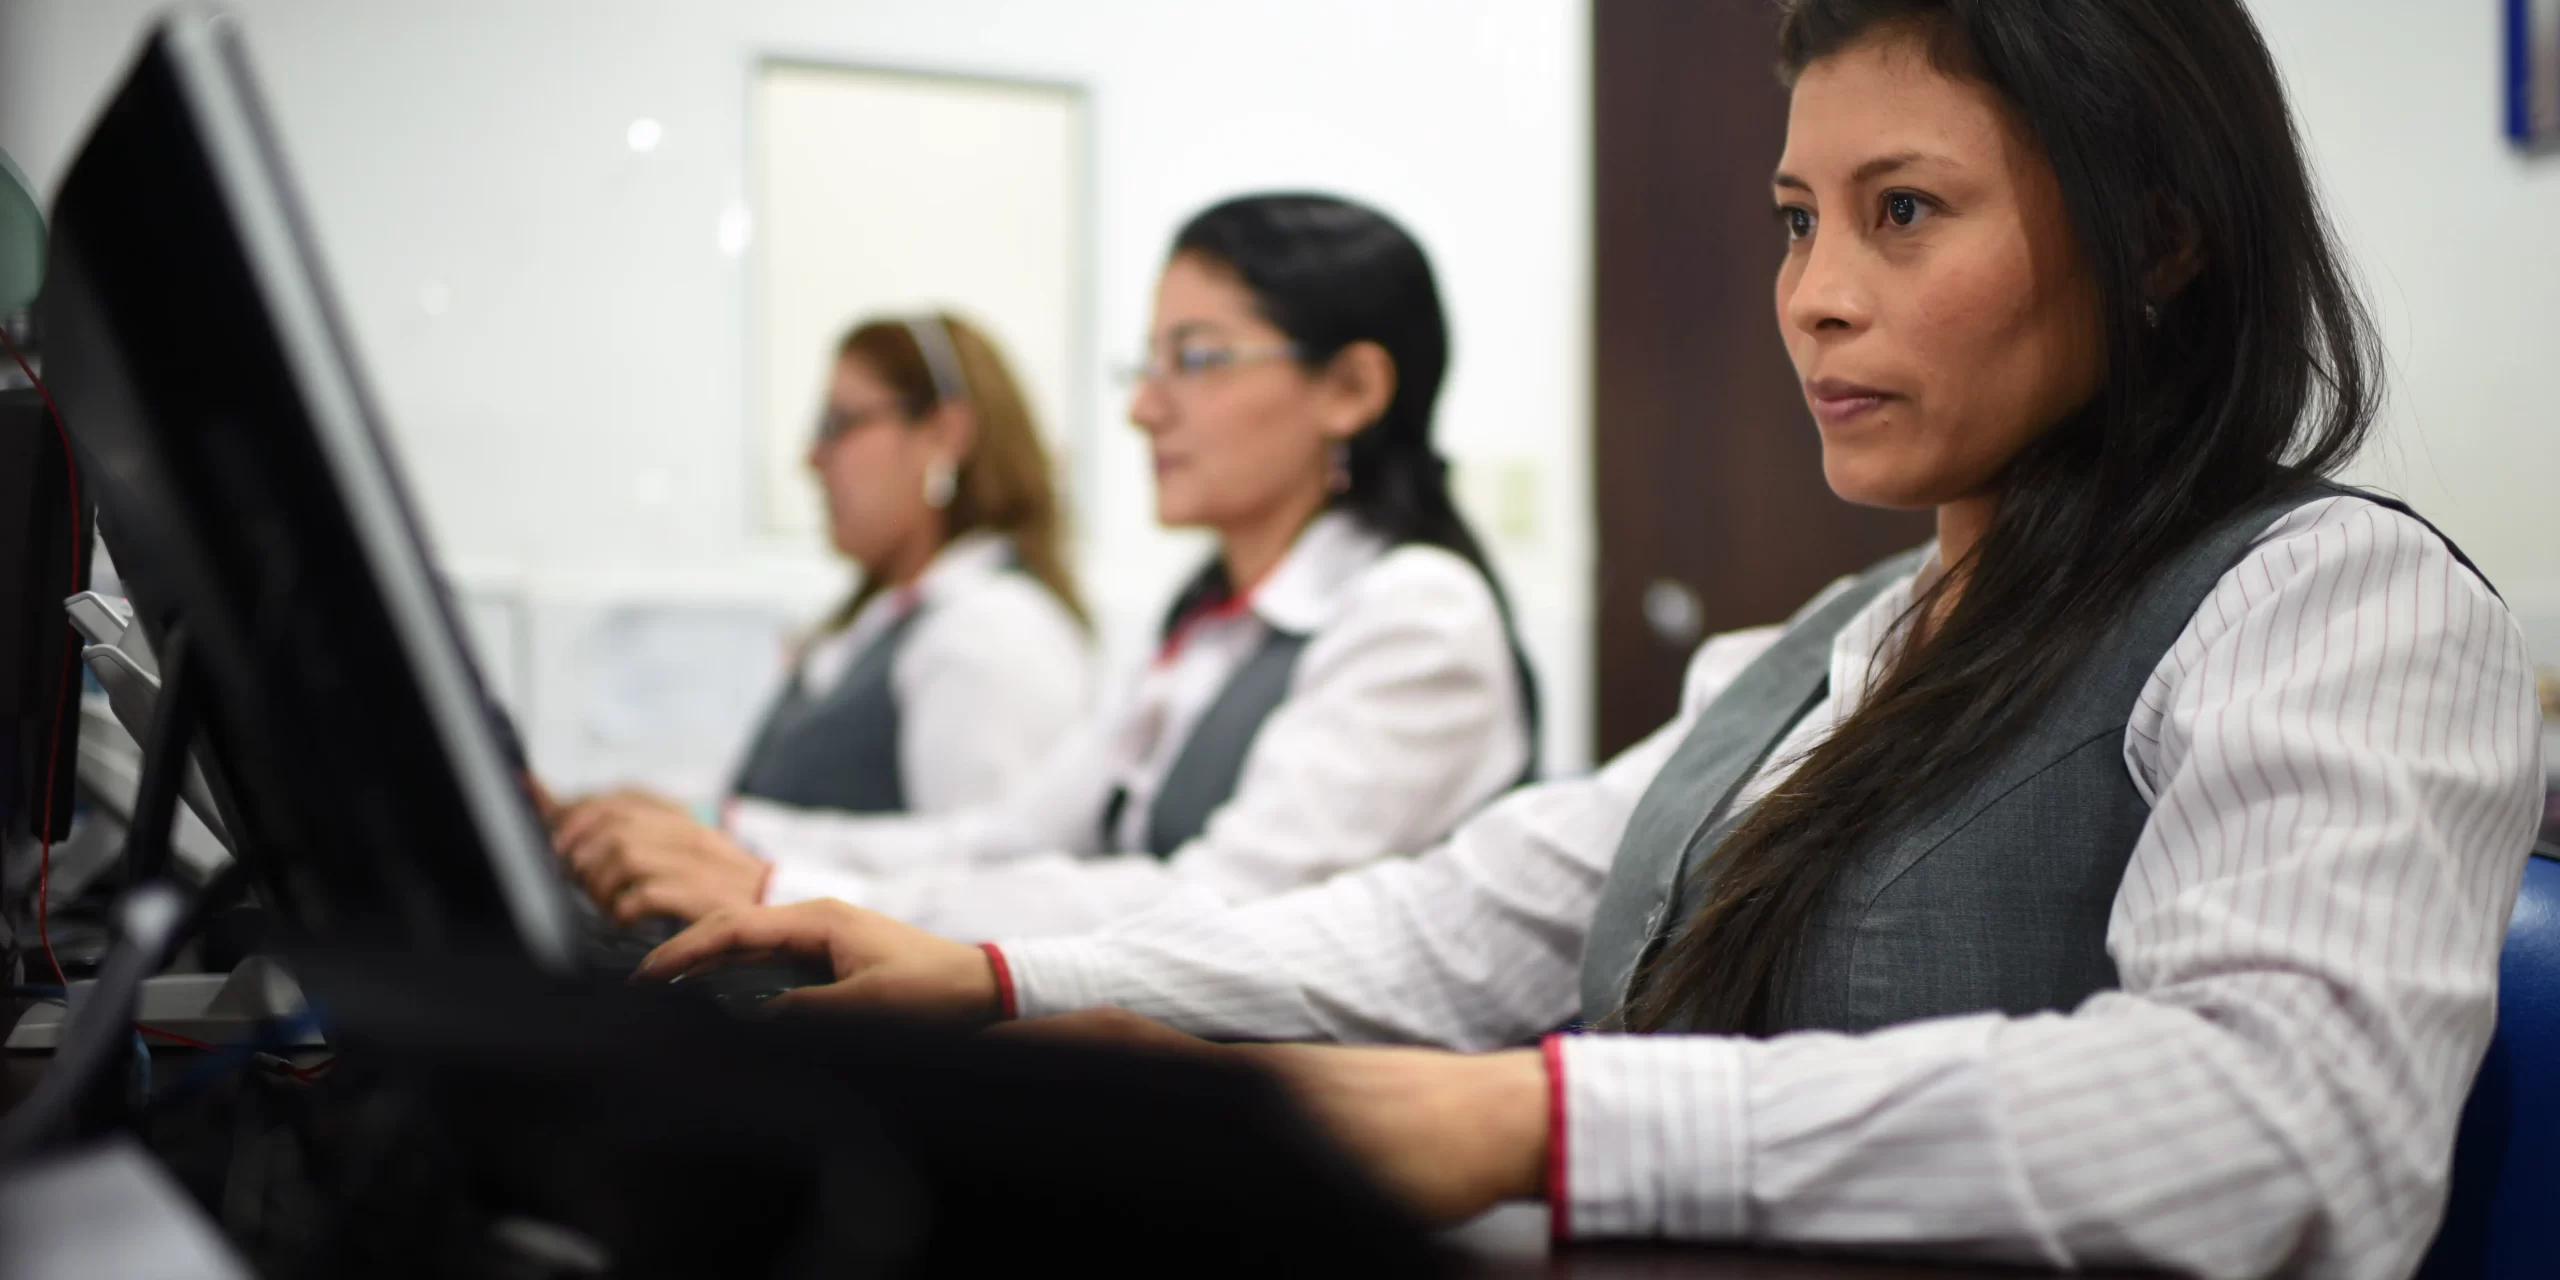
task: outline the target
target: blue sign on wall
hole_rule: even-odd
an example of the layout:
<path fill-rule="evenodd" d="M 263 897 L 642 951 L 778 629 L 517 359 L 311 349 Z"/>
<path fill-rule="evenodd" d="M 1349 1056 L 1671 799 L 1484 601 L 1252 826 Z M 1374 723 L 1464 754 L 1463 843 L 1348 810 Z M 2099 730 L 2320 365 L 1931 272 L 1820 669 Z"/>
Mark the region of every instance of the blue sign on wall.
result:
<path fill-rule="evenodd" d="M 2560 0 L 2506 0 L 2506 134 L 2519 147 L 2541 149 L 2560 144 Z"/>

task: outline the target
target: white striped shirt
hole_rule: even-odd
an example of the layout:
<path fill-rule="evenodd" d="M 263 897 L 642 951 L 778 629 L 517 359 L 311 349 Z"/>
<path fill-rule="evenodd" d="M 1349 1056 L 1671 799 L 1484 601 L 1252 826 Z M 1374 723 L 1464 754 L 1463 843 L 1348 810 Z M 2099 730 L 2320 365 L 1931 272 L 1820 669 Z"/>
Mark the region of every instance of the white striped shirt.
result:
<path fill-rule="evenodd" d="M 1582 1034 L 1557 1041 L 1562 1178 L 1549 1188 L 1560 1233 L 1853 1246 L 2076 1266 L 2139 1265 L 2207 1275 L 2401 1276 L 2413 1268 L 2441 1212 L 2453 1130 L 2492 1027 L 2497 959 L 2543 789 L 2537 706 L 2521 636 L 2502 603 L 2417 521 L 2359 499 L 2333 497 L 2283 516 L 2217 585 L 2150 677 L 2124 735 L 2124 762 L 2153 809 L 2116 897 L 2106 940 L 2122 983 L 2067 1014 L 1954 1016 L 1854 1036 L 1805 1032 L 1766 1039 Z M 1680 717 L 1588 778 L 1514 792 L 1424 858 L 1383 864 L 1283 898 L 1208 917 L 1147 916 L 1101 935 L 1002 946 L 1023 1015 L 1116 1004 L 1210 1035 L 1425 1043 L 1472 1050 L 1519 1044 L 1575 1015 L 1580 953 L 1594 903 L 1631 808 L 1699 713 L 1776 634 L 1766 630 L 1712 639 L 1694 659 Z M 1861 613 L 1834 647 L 1834 701 L 1807 718 L 1822 732 L 1866 693 L 1866 668 L 1909 592 L 1906 584 Z"/>

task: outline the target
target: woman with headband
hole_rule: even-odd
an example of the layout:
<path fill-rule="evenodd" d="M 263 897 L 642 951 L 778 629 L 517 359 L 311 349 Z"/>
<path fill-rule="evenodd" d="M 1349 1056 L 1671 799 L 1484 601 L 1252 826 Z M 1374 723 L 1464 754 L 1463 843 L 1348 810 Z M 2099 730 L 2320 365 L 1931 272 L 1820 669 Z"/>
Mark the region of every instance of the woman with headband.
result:
<path fill-rule="evenodd" d="M 1214 531 L 1219 549 L 1167 610 L 1157 650 L 1127 691 L 1002 802 L 938 817 L 856 818 L 825 807 L 740 801 L 725 841 L 670 848 L 572 847 L 572 859 L 593 894 L 624 918 L 821 897 L 847 898 L 956 937 L 1079 929 L 1183 899 L 1194 904 L 1254 901 L 1432 841 L 1530 771 L 1534 696 L 1493 574 L 1454 504 L 1430 433 L 1449 348 L 1430 262 L 1404 230 L 1376 212 L 1335 198 L 1291 195 L 1238 198 L 1201 213 L 1179 232 L 1159 283 L 1149 357 L 1134 374 L 1130 416 L 1152 445 L 1159 521 Z"/>
<path fill-rule="evenodd" d="M 860 323 L 840 342 L 827 396 L 805 459 L 823 487 L 834 548 L 863 569 L 861 585 L 808 646 L 753 737 L 735 781 L 733 799 L 848 813 L 943 813 L 996 800 L 1023 782 L 1089 710 L 1091 666 L 1084 613 L 1065 556 L 1051 464 L 1012 374 L 994 344 L 965 320 L 930 315 Z M 678 850 L 726 843 L 718 831 L 671 803 L 628 791 L 569 805 L 555 820 L 555 843 L 572 860 L 612 850 Z"/>

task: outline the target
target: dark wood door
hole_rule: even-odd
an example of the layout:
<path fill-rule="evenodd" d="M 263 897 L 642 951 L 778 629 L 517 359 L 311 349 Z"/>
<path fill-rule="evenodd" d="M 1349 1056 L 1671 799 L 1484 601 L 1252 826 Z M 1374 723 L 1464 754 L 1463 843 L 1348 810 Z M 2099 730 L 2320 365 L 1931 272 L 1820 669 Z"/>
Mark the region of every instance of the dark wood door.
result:
<path fill-rule="evenodd" d="M 1782 619 L 1828 581 L 1929 536 L 1927 515 L 1856 508 L 1832 496 L 1821 475 L 1819 441 L 1774 323 L 1773 283 L 1783 238 L 1772 217 L 1768 181 L 1784 141 L 1786 98 L 1775 77 L 1774 6 L 1767 0 L 1596 0 L 1593 9 L 1595 168 L 1595 477 L 1600 559 L 1596 751 L 1605 759 L 1672 716 L 1687 659 L 1702 635 Z"/>

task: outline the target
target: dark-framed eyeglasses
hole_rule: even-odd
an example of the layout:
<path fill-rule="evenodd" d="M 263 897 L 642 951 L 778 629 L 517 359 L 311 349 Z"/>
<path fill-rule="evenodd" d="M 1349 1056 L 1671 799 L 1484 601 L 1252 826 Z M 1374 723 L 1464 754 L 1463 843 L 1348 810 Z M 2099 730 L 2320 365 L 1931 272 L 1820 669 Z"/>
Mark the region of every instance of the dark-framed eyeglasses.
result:
<path fill-rule="evenodd" d="M 817 444 L 830 444 L 873 422 L 895 420 L 901 416 L 897 405 L 877 404 L 848 409 L 830 404 L 821 410 L 814 425 L 813 436 Z"/>

